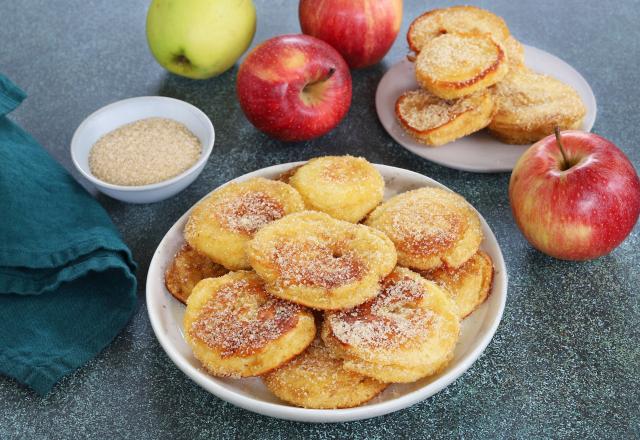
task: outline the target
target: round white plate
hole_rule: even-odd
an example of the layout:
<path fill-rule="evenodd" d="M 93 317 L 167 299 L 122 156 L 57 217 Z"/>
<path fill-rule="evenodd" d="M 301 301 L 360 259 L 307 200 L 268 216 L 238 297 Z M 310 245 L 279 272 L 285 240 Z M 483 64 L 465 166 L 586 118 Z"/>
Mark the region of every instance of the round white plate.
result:
<path fill-rule="evenodd" d="M 341 422 L 369 418 L 399 410 L 421 401 L 443 389 L 466 371 L 481 354 L 492 338 L 499 324 L 505 304 L 507 291 L 507 272 L 501 251 L 494 235 L 485 220 L 480 216 L 483 232 L 485 236 L 481 248 L 492 257 L 495 268 L 495 275 L 491 294 L 483 305 L 463 321 L 460 340 L 456 348 L 453 360 L 445 370 L 438 374 L 410 384 L 393 384 L 376 398 L 363 406 L 349 409 L 325 410 L 296 408 L 283 402 L 269 392 L 259 378 L 239 379 L 216 378 L 206 373 L 184 340 L 182 332 L 182 320 L 185 307 L 166 290 L 164 283 L 164 273 L 174 255 L 184 242 L 182 232 L 190 211 L 189 209 L 171 228 L 160 243 L 152 259 L 147 277 L 146 292 L 147 307 L 152 326 L 158 340 L 172 361 L 187 375 L 202 387 L 222 399 L 245 409 L 269 416 L 290 420 L 310 422 Z M 383 165 L 375 165 L 384 178 L 386 185 L 385 198 L 413 189 L 426 186 L 445 187 L 432 179 L 411 171 Z M 273 178 L 303 162 L 272 166 L 241 176 L 233 181 L 240 181 L 253 177 Z"/>
<path fill-rule="evenodd" d="M 393 139 L 413 153 L 431 161 L 451 168 L 475 172 L 507 172 L 512 170 L 521 155 L 530 145 L 511 145 L 503 143 L 491 136 L 484 130 L 439 147 L 429 147 L 422 144 L 406 133 L 396 119 L 395 112 L 395 102 L 402 93 L 419 87 L 416 81 L 413 63 L 405 59 L 393 66 L 387 71 L 379 83 L 376 94 L 376 108 L 378 116 L 383 126 Z M 587 112 L 581 128 L 585 131 L 590 131 L 596 119 L 596 99 L 589 85 L 579 72 L 559 58 L 535 47 L 525 45 L 525 63 L 534 71 L 552 76 L 570 85 L 578 92 L 586 106 Z"/>

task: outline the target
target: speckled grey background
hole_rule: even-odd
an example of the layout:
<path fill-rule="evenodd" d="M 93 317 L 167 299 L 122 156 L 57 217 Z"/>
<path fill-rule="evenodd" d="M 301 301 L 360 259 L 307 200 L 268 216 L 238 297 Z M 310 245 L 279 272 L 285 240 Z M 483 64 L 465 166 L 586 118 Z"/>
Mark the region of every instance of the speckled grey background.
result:
<path fill-rule="evenodd" d="M 405 16 L 401 35 L 381 65 L 354 73 L 354 100 L 347 118 L 332 133 L 312 142 L 286 145 L 266 138 L 247 123 L 235 99 L 235 68 L 215 79 L 199 82 L 171 76 L 153 61 L 145 42 L 144 25 L 147 0 L 2 0 L 0 4 L 0 69 L 31 95 L 13 115 L 68 169 L 72 168 L 68 147 L 73 131 L 86 115 L 106 104 L 127 97 L 158 94 L 183 99 L 203 109 L 215 123 L 217 138 L 214 152 L 200 179 L 181 194 L 162 203 L 144 206 L 126 205 L 99 195 L 139 262 L 140 307 L 132 321 L 108 348 L 86 366 L 60 382 L 45 399 L 0 376 L 0 438 L 326 438 L 445 438 L 640 438 L 640 271 L 640 226 L 612 255 L 587 263 L 558 262 L 531 249 L 512 222 L 507 197 L 508 174 L 479 175 L 451 170 L 430 163 L 397 146 L 380 126 L 374 111 L 374 90 L 384 71 L 407 52 L 403 35 L 412 18 L 420 12 L 448 2 L 405 0 Z M 411 169 L 436 179 L 467 197 L 486 218 L 499 239 L 509 268 L 510 286 L 504 318 L 491 345 L 470 370 L 444 391 L 412 408 L 372 420 L 336 425 L 309 425 L 269 419 L 232 406 L 203 391 L 174 366 L 154 338 L 143 301 L 144 281 L 151 255 L 165 232 L 188 207 L 216 186 L 236 176 L 269 165 L 327 154 L 348 153 L 366 156 L 371 161 Z M 580 71 L 591 84 L 598 99 L 598 118 L 593 130 L 615 142 L 627 153 L 636 167 L 640 169 L 640 126 L 638 122 L 640 39 L 640 5 L 638 1 L 554 0 L 523 1 L 499 0 L 475 2 L 504 16 L 516 38 L 560 56 Z M 299 32 L 296 0 L 258 0 L 258 30 L 253 45 L 277 34 Z"/>

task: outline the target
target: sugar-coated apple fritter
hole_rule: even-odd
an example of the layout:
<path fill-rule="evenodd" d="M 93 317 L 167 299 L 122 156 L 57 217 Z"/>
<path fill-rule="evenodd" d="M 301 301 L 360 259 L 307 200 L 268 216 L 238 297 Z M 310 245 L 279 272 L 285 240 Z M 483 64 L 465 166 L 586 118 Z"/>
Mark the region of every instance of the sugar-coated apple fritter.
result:
<path fill-rule="evenodd" d="M 510 35 L 509 29 L 502 18 L 486 10 L 473 6 L 455 6 L 447 8 L 435 9 L 427 12 L 416 18 L 411 24 L 407 36 L 407 40 L 412 51 L 418 54 L 428 42 L 441 35 L 451 33 L 490 35 L 497 42 L 504 43 Z"/>
<path fill-rule="evenodd" d="M 343 368 L 377 379 L 382 382 L 411 382 L 436 373 L 445 367 L 452 358 L 461 328 L 456 305 L 438 285 L 405 268 L 398 267 L 382 281 L 379 295 L 354 309 L 326 313 L 322 329 L 322 338 L 330 349 L 344 360 Z"/>
<path fill-rule="evenodd" d="M 425 187 L 400 194 L 388 200 L 373 211 L 366 220 L 365 224 L 384 232 L 396 246 L 399 265 L 422 270 L 431 270 L 445 265 L 449 267 L 459 267 L 477 252 L 483 236 L 478 215 L 463 197 L 448 190 L 431 187 Z"/>
<path fill-rule="evenodd" d="M 287 182 L 299 191 L 305 202 L 307 208 L 324 212 L 335 218 L 356 223 L 362 219 L 382 201 L 384 189 L 384 180 L 376 168 L 364 158 L 349 156 L 327 156 L 312 159 L 305 164 L 296 169 Z"/>
<path fill-rule="evenodd" d="M 183 322 L 185 339 L 195 356 L 213 376 L 243 377 L 261 375 L 281 365 L 303 351 L 314 339 L 316 332 L 314 317 L 308 309 L 270 296 L 264 288 L 263 282 L 255 273 L 248 271 L 229 272 L 221 277 L 204 279 L 197 284 L 188 300 Z"/>
<path fill-rule="evenodd" d="M 452 268 L 442 267 L 433 271 L 425 272 L 420 272 L 424 277 L 435 282 L 444 288 L 456 304 L 458 309 L 460 318 L 462 319 L 468 316 L 480 305 L 486 300 L 490 292 L 492 284 L 494 270 L 492 261 L 488 254 L 482 251 L 479 251 L 459 268 Z"/>
<path fill-rule="evenodd" d="M 215 191 L 194 208 L 185 227 L 184 235 L 187 242 L 198 251 L 230 270 L 245 269 L 249 268 L 245 253 L 245 245 L 258 230 L 265 225 L 290 213 L 304 210 L 304 202 L 296 190 L 288 184 L 278 181 L 261 178 L 254 178 L 238 183 L 231 183 Z"/>
<path fill-rule="evenodd" d="M 579 94 L 570 86 L 550 76 L 533 72 L 528 69 L 513 69 L 495 88 L 497 111 L 489 127 L 490 132 L 502 141 L 513 144 L 526 144 L 535 142 L 553 133 L 556 126 L 562 130 L 579 128 L 586 113 L 586 108 Z"/>
<path fill-rule="evenodd" d="M 455 99 L 481 91 L 495 84 L 504 78 L 509 69 L 504 47 L 487 35 L 468 35 L 448 33 L 437 37 L 425 44 L 417 56 L 415 63 L 416 79 L 420 86 L 437 96 L 446 99 Z"/>
<path fill-rule="evenodd" d="M 490 123 L 495 111 L 495 105 L 493 95 L 490 91 L 484 90 L 468 96 L 454 100 L 447 100 L 440 98 L 425 90 L 419 89 L 406 92 L 397 99 L 395 110 L 396 116 L 404 129 L 419 141 L 427 145 L 434 146 L 443 145 L 482 129 Z"/>
<path fill-rule="evenodd" d="M 355 372 L 344 369 L 342 360 L 334 355 L 332 351 L 326 347 L 320 338 L 316 338 L 312 344 L 301 354 L 284 365 L 266 374 L 263 379 L 268 389 L 281 399 L 294 405 L 306 408 L 328 409 L 347 408 L 358 406 L 372 399 L 386 388 L 386 384 Z"/>
<path fill-rule="evenodd" d="M 365 301 L 377 294 L 379 280 L 391 272 L 396 263 L 396 252 L 392 242 L 382 233 L 366 226 L 335 219 L 324 213 L 312 211 L 291 214 L 271 223 L 260 230 L 248 244 L 247 249 L 248 260 L 258 275 L 263 278 L 267 289 L 272 295 L 316 309 L 339 309 L 352 307 Z"/>
<path fill-rule="evenodd" d="M 216 277 L 223 275 L 228 272 L 224 267 L 214 262 L 209 258 L 199 253 L 186 243 L 176 254 L 165 273 L 165 283 L 167 290 L 176 298 L 185 304 L 194 286 L 202 279 Z"/>

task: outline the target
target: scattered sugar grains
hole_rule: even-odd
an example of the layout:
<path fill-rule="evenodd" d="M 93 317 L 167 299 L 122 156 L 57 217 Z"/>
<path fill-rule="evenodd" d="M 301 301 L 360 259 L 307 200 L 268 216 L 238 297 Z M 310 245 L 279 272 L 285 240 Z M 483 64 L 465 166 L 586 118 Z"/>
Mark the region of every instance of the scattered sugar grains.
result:
<path fill-rule="evenodd" d="M 332 332 L 337 339 L 352 346 L 385 349 L 390 349 L 406 343 L 410 340 L 427 336 L 430 323 L 437 318 L 431 310 L 415 306 L 421 299 L 425 292 L 421 284 L 408 278 L 389 282 L 383 282 L 381 292 L 378 296 L 361 306 L 334 314 L 330 316 Z"/>
<path fill-rule="evenodd" d="M 472 100 L 464 98 L 455 100 L 446 100 L 439 98 L 424 90 L 417 90 L 404 93 L 405 98 L 400 103 L 400 111 L 403 116 L 411 125 L 419 130 L 427 130 L 441 126 L 449 122 L 459 115 L 472 109 Z"/>
<path fill-rule="evenodd" d="M 269 296 L 261 285 L 245 280 L 239 280 L 222 287 L 217 293 L 214 299 L 205 304 L 198 317 L 193 323 L 190 331 L 193 336 L 198 338 L 210 347 L 219 350 L 222 357 L 238 356 L 245 356 L 253 354 L 265 346 L 270 342 L 276 340 L 297 325 L 302 308 L 298 305 Z"/>
<path fill-rule="evenodd" d="M 213 213 L 221 223 L 226 225 L 230 229 L 237 232 L 249 234 L 254 234 L 258 230 L 267 224 L 282 217 L 286 214 L 283 205 L 266 193 L 261 191 L 251 191 L 240 195 L 233 195 L 226 198 L 221 201 L 219 209 Z"/>
<path fill-rule="evenodd" d="M 124 125 L 102 136 L 92 147 L 89 157 L 91 172 L 98 178 L 106 182 L 119 185 L 133 186 L 157 183 L 174 177 L 191 167 L 199 159 L 202 149 L 199 139 L 184 125 L 174 120 L 163 118 L 146 118 Z"/>

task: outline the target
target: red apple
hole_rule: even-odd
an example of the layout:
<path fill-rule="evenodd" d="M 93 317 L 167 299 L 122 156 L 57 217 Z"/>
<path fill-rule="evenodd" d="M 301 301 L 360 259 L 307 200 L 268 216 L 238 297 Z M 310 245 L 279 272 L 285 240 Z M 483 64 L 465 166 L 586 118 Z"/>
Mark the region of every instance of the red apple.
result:
<path fill-rule="evenodd" d="M 528 241 L 539 250 L 556 258 L 568 260 L 583 260 L 592 259 L 608 254 L 630 234 L 640 214 L 640 180 L 630 161 L 613 143 L 595 134 L 576 131 L 565 131 L 544 138 L 528 149 L 518 161 L 511 176 L 509 194 L 513 214 L 517 224 Z"/>
<path fill-rule="evenodd" d="M 396 38 L 401 25 L 403 4 L 401 0 L 301 0 L 299 6 L 299 16 L 302 32 L 319 38 L 328 43 L 341 53 L 351 68 L 365 67 L 378 63 L 389 50 Z"/>
<path fill-rule="evenodd" d="M 285 141 L 298 141 L 311 139 L 323 135 L 338 125 L 349 109 L 352 95 L 352 86 L 349 68 L 339 53 L 325 42 L 307 35 L 284 35 L 267 40 L 255 48 L 246 58 L 239 69 L 236 87 L 241 107 L 250 122 L 260 130 L 272 137 Z"/>

